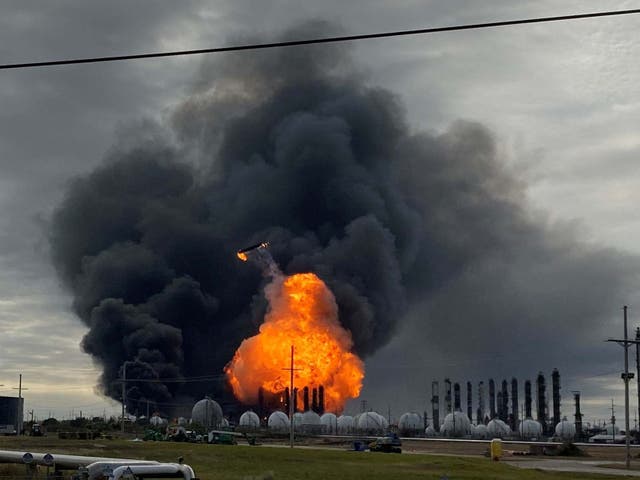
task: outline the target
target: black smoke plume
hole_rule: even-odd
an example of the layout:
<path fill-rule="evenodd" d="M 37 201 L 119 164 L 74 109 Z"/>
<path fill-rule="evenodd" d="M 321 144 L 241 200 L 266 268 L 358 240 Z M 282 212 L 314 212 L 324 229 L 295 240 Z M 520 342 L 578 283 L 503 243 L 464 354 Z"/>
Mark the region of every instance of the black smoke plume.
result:
<path fill-rule="evenodd" d="M 117 143 L 97 170 L 74 181 L 53 217 L 51 235 L 52 255 L 59 274 L 74 296 L 74 310 L 89 329 L 81 345 L 103 368 L 100 388 L 111 398 L 120 399 L 119 375 L 126 360 L 128 378 L 170 379 L 219 374 L 243 339 L 256 333 L 265 310 L 260 271 L 238 261 L 234 253 L 243 246 L 268 240 L 273 257 L 286 273 L 314 271 L 330 286 L 338 301 L 341 323 L 352 332 L 356 352 L 366 357 L 385 345 L 402 325 L 414 348 L 424 349 L 432 338 L 442 349 L 447 336 L 466 329 L 470 334 L 456 348 L 473 350 L 473 335 L 484 340 L 489 334 L 475 324 L 475 314 L 498 332 L 512 319 L 515 334 L 536 333 L 536 338 L 549 333 L 561 302 L 551 293 L 555 285 L 579 276 L 581 286 L 604 271 L 608 278 L 637 271 L 619 254 L 581 245 L 570 230 L 545 224 L 526 208 L 523 187 L 503 165 L 490 132 L 479 123 L 457 122 L 442 134 L 413 133 L 407 125 L 402 105 L 392 92 L 369 85 L 364 75 L 354 69 L 343 46 L 316 46 L 231 55 L 204 65 L 190 95 L 163 124 L 144 123 Z M 132 385 L 129 399 L 149 399 L 161 404 L 206 393 L 225 396 L 220 383 L 150 381 Z M 536 315 L 519 316 L 517 309 L 530 286 L 522 274 L 535 265 L 536 286 L 528 306 L 544 313 L 540 328 L 527 324 Z M 318 23 L 305 27 L 304 33 L 326 34 L 327 25 Z M 604 295 L 620 291 L 619 280 L 605 285 Z M 587 314 L 582 319 L 590 326 L 600 317 Z M 569 288 L 572 302 L 581 294 Z M 446 314 L 452 304 L 459 317 Z M 291 31 L 286 38 L 303 36 Z M 502 292 L 513 295 L 514 304 Z"/>

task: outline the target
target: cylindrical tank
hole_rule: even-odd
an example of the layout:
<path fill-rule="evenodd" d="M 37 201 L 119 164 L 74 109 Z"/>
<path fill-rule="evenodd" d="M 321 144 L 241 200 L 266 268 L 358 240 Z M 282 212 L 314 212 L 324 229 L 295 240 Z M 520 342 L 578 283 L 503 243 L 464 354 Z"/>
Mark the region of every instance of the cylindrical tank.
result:
<path fill-rule="evenodd" d="M 437 436 L 437 432 L 435 430 L 433 426 L 429 425 L 425 430 L 425 436 L 428 438 L 432 438 Z"/>
<path fill-rule="evenodd" d="M 290 426 L 290 422 L 288 416 L 284 412 L 280 411 L 275 411 L 269 416 L 267 425 L 269 430 L 271 431 L 283 433 L 289 431 Z"/>
<path fill-rule="evenodd" d="M 502 443 L 500 439 L 493 438 L 491 442 L 490 447 L 490 455 L 492 460 L 497 461 L 499 460 L 502 455 Z"/>

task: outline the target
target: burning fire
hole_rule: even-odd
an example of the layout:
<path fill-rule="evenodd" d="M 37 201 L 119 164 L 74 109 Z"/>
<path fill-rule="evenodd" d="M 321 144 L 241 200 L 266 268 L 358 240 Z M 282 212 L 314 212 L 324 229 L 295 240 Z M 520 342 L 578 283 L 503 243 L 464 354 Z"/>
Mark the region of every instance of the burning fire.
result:
<path fill-rule="evenodd" d="M 290 346 L 294 345 L 294 385 L 298 389 L 298 405 L 302 407 L 302 389 L 306 386 L 310 389 L 324 386 L 325 406 L 326 411 L 342 411 L 346 400 L 359 396 L 364 376 L 364 365 L 358 356 L 350 352 L 352 345 L 351 334 L 339 324 L 337 304 L 332 293 L 321 279 L 311 272 L 286 277 L 278 276 L 264 289 L 270 306 L 258 335 L 244 340 L 225 369 L 236 398 L 245 403 L 257 403 L 259 387 L 274 394 L 281 394 L 289 384 Z"/>

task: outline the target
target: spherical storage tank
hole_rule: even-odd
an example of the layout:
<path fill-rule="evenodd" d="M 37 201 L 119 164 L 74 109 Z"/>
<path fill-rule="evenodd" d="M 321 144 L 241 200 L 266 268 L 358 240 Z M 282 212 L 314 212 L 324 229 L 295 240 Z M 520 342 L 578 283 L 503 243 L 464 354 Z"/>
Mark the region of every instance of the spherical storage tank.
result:
<path fill-rule="evenodd" d="M 289 431 L 290 426 L 290 422 L 288 416 L 284 412 L 280 411 L 275 411 L 268 417 L 268 429 L 275 432 L 284 432 Z"/>
<path fill-rule="evenodd" d="M 511 432 L 510 428 L 505 422 L 499 419 L 492 419 L 487 426 L 488 433 L 490 438 L 502 438 L 508 436 Z"/>
<path fill-rule="evenodd" d="M 531 440 L 529 439 L 540 438 L 542 435 L 542 426 L 539 422 L 534 420 L 530 418 L 528 418 L 520 422 L 519 429 L 520 436 L 524 439 Z"/>
<path fill-rule="evenodd" d="M 217 428 L 221 425 L 223 418 L 223 413 L 219 404 L 215 401 L 209 398 L 205 398 L 197 402 L 193 407 L 191 416 L 192 422 L 197 423 L 207 428 Z"/>
<path fill-rule="evenodd" d="M 424 425 L 422 419 L 420 415 L 414 412 L 408 412 L 401 415 L 398 424 L 398 428 L 401 433 L 405 435 L 417 434 L 418 432 L 422 431 Z"/>
<path fill-rule="evenodd" d="M 321 423 L 320 416 L 315 412 L 311 410 L 302 413 L 302 428 L 305 433 L 311 433 L 315 434 L 320 433 L 321 429 Z"/>
<path fill-rule="evenodd" d="M 489 436 L 487 428 L 484 424 L 480 424 L 476 426 L 473 432 L 473 437 L 477 439 L 488 439 Z"/>
<path fill-rule="evenodd" d="M 441 429 L 443 436 L 448 437 L 461 437 L 471 435 L 471 423 L 467 416 L 463 412 L 455 411 L 457 412 L 450 413 L 445 417 L 443 425 Z"/>
<path fill-rule="evenodd" d="M 357 428 L 360 432 L 367 433 L 365 432 L 376 433 L 383 433 L 388 426 L 387 420 L 381 415 L 376 412 L 365 412 L 360 415 L 358 419 Z"/>
<path fill-rule="evenodd" d="M 294 425 L 294 429 L 297 430 L 302 427 L 303 414 L 300 412 L 295 412 L 293 418 Z"/>
<path fill-rule="evenodd" d="M 576 432 L 575 425 L 569 421 L 565 418 L 555 426 L 555 436 L 559 438 L 563 441 L 570 441 L 574 439 Z"/>
<path fill-rule="evenodd" d="M 255 412 L 251 411 L 245 411 L 241 416 L 239 420 L 239 427 L 246 430 L 254 430 L 259 429 L 260 425 L 260 420 L 258 416 Z"/>
<path fill-rule="evenodd" d="M 348 415 L 341 415 L 337 420 L 337 429 L 339 434 L 349 434 L 354 431 L 355 423 L 354 418 Z"/>
<path fill-rule="evenodd" d="M 320 418 L 322 429 L 322 433 L 329 434 L 333 434 L 337 433 L 337 418 L 335 414 L 329 412 L 323 414 Z"/>

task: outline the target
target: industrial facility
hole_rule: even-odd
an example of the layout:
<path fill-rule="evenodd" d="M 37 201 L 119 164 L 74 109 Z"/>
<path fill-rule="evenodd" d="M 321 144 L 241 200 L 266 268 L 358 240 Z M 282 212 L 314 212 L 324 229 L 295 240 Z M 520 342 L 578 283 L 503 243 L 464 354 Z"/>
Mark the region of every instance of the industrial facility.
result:
<path fill-rule="evenodd" d="M 439 435 L 445 437 L 468 437 L 484 438 L 487 433 L 492 437 L 529 439 L 552 438 L 581 438 L 583 434 L 579 392 L 573 392 L 574 410 L 572 423 L 567 420 L 561 413 L 560 372 L 555 368 L 551 374 L 552 384 L 551 402 L 548 398 L 545 375 L 539 371 L 535 380 L 535 397 L 536 415 L 533 419 L 533 403 L 532 382 L 528 378 L 524 383 L 524 404 L 519 403 L 520 395 L 518 378 L 504 379 L 499 382 L 492 378 L 488 379 L 488 398 L 485 397 L 484 381 L 479 381 L 477 385 L 476 403 L 473 402 L 474 395 L 472 382 L 466 381 L 466 407 L 463 412 L 461 401 L 461 383 L 453 383 L 453 398 L 452 394 L 452 381 L 448 378 L 444 378 L 444 403 L 440 401 L 440 381 L 432 381 L 431 410 L 431 418 L 426 420 L 427 427 L 424 433 L 430 436 Z M 473 420 L 473 412 L 475 412 L 475 424 Z"/>
<path fill-rule="evenodd" d="M 20 432 L 23 418 L 24 398 L 0 396 L 0 434 L 15 434 Z"/>

